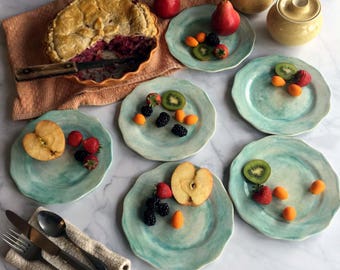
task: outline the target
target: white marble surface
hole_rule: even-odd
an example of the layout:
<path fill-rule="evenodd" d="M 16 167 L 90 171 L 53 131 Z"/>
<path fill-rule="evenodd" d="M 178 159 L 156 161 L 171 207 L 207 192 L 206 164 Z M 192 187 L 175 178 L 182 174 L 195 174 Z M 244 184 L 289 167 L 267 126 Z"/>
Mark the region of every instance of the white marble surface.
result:
<path fill-rule="evenodd" d="M 277 43 L 270 38 L 266 29 L 265 20 L 267 11 L 249 18 L 256 32 L 257 38 L 254 50 L 245 63 L 233 70 L 211 74 L 190 70 L 179 71 L 171 76 L 186 79 L 199 86 L 208 93 L 218 112 L 216 133 L 211 140 L 199 153 L 188 160 L 199 165 L 208 167 L 226 183 L 228 179 L 230 163 L 237 154 L 248 142 L 267 136 L 255 129 L 240 117 L 231 98 L 231 89 L 235 72 L 252 58 L 272 54 L 279 54 L 297 57 L 317 68 L 323 74 L 331 89 L 331 109 L 329 113 L 315 129 L 305 134 L 296 136 L 324 154 L 336 172 L 340 173 L 340 56 L 339 52 L 340 32 L 336 29 L 340 22 L 340 0 L 322 0 L 322 11 L 324 15 L 324 24 L 321 33 L 317 38 L 305 45 L 296 47 L 286 47 Z M 117 123 L 120 103 L 99 107 L 81 107 L 81 111 L 97 117 L 110 132 L 114 142 L 114 163 L 100 186 L 93 192 L 78 201 L 59 205 L 47 206 L 62 215 L 97 240 L 101 241 L 113 250 L 131 259 L 133 268 L 141 270 L 152 269 L 152 267 L 134 255 L 130 249 L 121 227 L 122 205 L 124 197 L 140 174 L 157 166 L 158 162 L 146 160 L 135 153 L 124 144 Z M 340 241 L 340 213 L 338 212 L 326 230 L 304 241 L 296 242 L 273 240 L 256 231 L 242 220 L 236 213 L 234 233 L 219 258 L 203 269 L 278 269 L 326 269 L 330 270 L 340 269 L 339 245 Z M 22 216 L 28 218 L 39 204 L 23 196 L 16 187 L 9 174 L 10 146 L 27 121 L 16 122 L 11 120 L 11 107 L 15 94 L 15 90 L 8 63 L 6 46 L 2 29 L 0 39 L 0 89 L 1 93 L 0 106 L 1 135 L 0 154 L 2 158 L 0 164 L 0 232 L 4 232 L 11 226 L 5 217 L 4 209 L 12 209 Z M 0 0 L 0 20 L 37 7 L 47 2 L 47 0 Z M 0 269 L 14 269 L 0 256 Z M 0 240 L 0 251 L 2 256 L 8 247 Z"/>

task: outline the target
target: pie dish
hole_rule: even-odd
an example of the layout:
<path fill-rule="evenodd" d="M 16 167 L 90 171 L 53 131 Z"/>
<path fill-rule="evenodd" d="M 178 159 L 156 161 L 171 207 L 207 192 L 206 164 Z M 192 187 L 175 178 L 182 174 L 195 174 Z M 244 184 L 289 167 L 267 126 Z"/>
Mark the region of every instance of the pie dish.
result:
<path fill-rule="evenodd" d="M 246 59 L 250 55 L 253 50 L 255 42 L 255 33 L 246 17 L 240 14 L 241 20 L 238 30 L 234 34 L 227 36 L 219 36 L 221 43 L 227 45 L 229 52 L 228 58 L 221 60 L 217 59 L 206 61 L 201 61 L 197 59 L 192 55 L 191 50 L 184 42 L 185 38 L 190 35 L 193 36 L 202 31 L 206 33 L 212 32 L 210 24 L 211 15 L 216 8 L 216 5 L 202 5 L 193 7 L 184 10 L 170 21 L 165 37 L 170 53 L 179 61 L 186 66 L 192 69 L 208 72 L 217 72 L 231 69 L 236 67 Z"/>
<path fill-rule="evenodd" d="M 118 122 L 125 143 L 133 150 L 142 156 L 150 160 L 169 161 L 176 161 L 191 156 L 196 153 L 205 146 L 215 132 L 216 113 L 214 107 L 207 94 L 201 89 L 187 80 L 179 79 L 168 77 L 158 77 L 158 78 L 139 84 L 123 101 L 121 107 Z M 156 91 L 161 94 L 168 90 L 177 90 L 185 96 L 186 100 L 186 104 L 183 110 L 188 114 L 194 114 L 198 116 L 199 120 L 195 125 L 187 126 L 188 132 L 186 136 L 180 138 L 171 133 L 172 126 L 177 123 L 172 116 L 170 121 L 165 127 L 157 128 L 155 124 L 156 119 L 161 112 L 166 111 L 171 115 L 172 113 L 165 110 L 161 105 L 154 107 L 154 111 L 143 126 L 137 125 L 132 119 L 141 106 L 143 106 L 147 95 Z"/>
<path fill-rule="evenodd" d="M 232 97 L 241 116 L 259 130 L 265 133 L 283 135 L 297 135 L 308 131 L 314 128 L 327 114 L 330 108 L 330 90 L 328 85 L 319 71 L 312 66 L 297 58 L 278 55 L 272 55 L 254 59 L 237 72 L 234 81 L 232 89 Z M 303 87 L 302 95 L 295 97 L 290 96 L 284 88 L 274 87 L 271 83 L 271 78 L 275 65 L 281 62 L 292 63 L 299 69 L 303 69 L 309 72 L 312 76 L 312 80 L 310 84 Z"/>
<path fill-rule="evenodd" d="M 214 184 L 212 193 L 207 201 L 200 206 L 196 207 L 184 206 L 180 205 L 173 199 L 165 199 L 170 208 L 170 214 L 165 217 L 156 216 L 156 224 L 150 227 L 144 224 L 140 213 L 143 202 L 147 197 L 153 191 L 156 184 L 161 181 L 170 181 L 171 175 L 174 170 L 180 163 L 178 162 L 168 162 L 142 174 L 137 180 L 124 199 L 122 221 L 122 227 L 132 250 L 137 256 L 149 263 L 158 269 L 177 270 L 185 270 L 198 269 L 215 260 L 221 253 L 225 245 L 232 235 L 234 223 L 234 212 L 232 203 L 220 179 L 215 175 L 213 175 Z M 175 230 L 170 224 L 171 214 L 177 210 L 182 210 L 185 220 L 184 226 L 180 230 Z"/>
<path fill-rule="evenodd" d="M 99 121 L 76 110 L 59 110 L 57 111 L 51 111 L 32 121 L 27 124 L 13 144 L 11 148 L 10 167 L 10 172 L 11 176 L 21 193 L 28 197 L 45 204 L 63 203 L 75 200 L 84 196 L 96 188 L 101 182 L 112 162 L 112 140 L 108 131 L 103 127 Z M 79 162 L 75 160 L 72 149 L 67 146 L 62 156 L 54 160 L 48 161 L 41 161 L 31 158 L 24 150 L 22 144 L 22 139 L 25 134 L 32 131 L 37 123 L 42 120 L 49 120 L 58 124 L 66 135 L 73 130 L 80 130 L 85 137 L 94 136 L 98 138 L 102 146 L 98 154 L 99 164 L 94 170 L 89 171 L 83 167 Z"/>
<path fill-rule="evenodd" d="M 302 240 L 322 231 L 328 226 L 340 205 L 339 180 L 336 174 L 324 156 L 301 140 L 287 136 L 275 135 L 271 135 L 259 140 L 252 142 L 244 147 L 231 164 L 228 190 L 237 211 L 243 220 L 265 235 L 271 238 L 289 240 Z M 287 200 L 280 201 L 274 197 L 272 201 L 269 205 L 261 205 L 252 200 L 251 195 L 253 185 L 245 179 L 242 172 L 242 168 L 248 161 L 255 159 L 261 159 L 267 161 L 271 168 L 271 174 L 269 178 L 265 183 L 273 190 L 277 186 L 283 186 L 288 192 L 289 196 Z M 308 190 L 312 182 L 317 179 L 322 179 L 326 184 L 326 189 L 321 195 L 314 195 Z M 297 212 L 297 218 L 290 222 L 286 222 L 281 215 L 282 210 L 289 205 L 295 207 Z"/>
<path fill-rule="evenodd" d="M 150 11 L 148 6 L 137 1 L 127 0 L 74 0 L 58 13 L 48 28 L 47 38 L 47 48 L 46 52 L 52 62 L 60 62 L 73 61 L 78 62 L 93 61 L 110 58 L 134 58 L 134 60 L 125 65 L 101 68 L 98 70 L 90 70 L 79 72 L 76 77 L 81 81 L 88 80 L 100 83 L 107 78 L 114 79 L 124 79 L 127 73 L 135 72 L 140 68 L 140 64 L 148 60 L 151 53 L 156 47 L 158 31 L 156 23 L 156 18 Z"/>

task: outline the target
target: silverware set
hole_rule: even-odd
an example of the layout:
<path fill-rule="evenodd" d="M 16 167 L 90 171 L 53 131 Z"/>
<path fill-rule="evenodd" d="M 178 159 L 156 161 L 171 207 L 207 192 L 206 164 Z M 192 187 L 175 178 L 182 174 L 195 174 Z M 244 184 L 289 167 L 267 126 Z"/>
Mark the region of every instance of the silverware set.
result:
<path fill-rule="evenodd" d="M 6 216 L 20 232 L 19 233 L 11 229 L 6 233 L 2 233 L 2 240 L 6 243 L 21 256 L 28 261 L 39 261 L 49 266 L 53 269 L 58 269 L 42 257 L 42 250 L 54 256 L 60 257 L 63 261 L 67 263 L 75 269 L 84 270 L 106 270 L 107 268 L 104 262 L 92 255 L 81 249 L 74 243 L 77 250 L 81 252 L 88 261 L 88 264 L 85 264 L 76 258 L 61 249 L 43 234 L 32 226 L 26 221 L 10 210 L 6 210 Z M 53 214 L 64 222 L 59 216 L 51 212 L 43 211 L 45 215 L 44 217 L 46 220 L 46 214 Z"/>

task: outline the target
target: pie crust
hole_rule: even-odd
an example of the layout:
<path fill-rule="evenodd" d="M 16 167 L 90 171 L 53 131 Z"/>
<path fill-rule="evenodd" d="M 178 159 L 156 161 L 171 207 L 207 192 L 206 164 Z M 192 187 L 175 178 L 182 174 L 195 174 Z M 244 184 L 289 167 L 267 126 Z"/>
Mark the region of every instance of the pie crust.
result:
<path fill-rule="evenodd" d="M 156 18 L 150 11 L 148 6 L 135 0 L 75 0 L 58 13 L 48 30 L 47 39 L 47 54 L 52 62 L 64 62 L 70 60 L 87 49 L 95 45 L 97 42 L 102 40 L 108 43 L 116 36 L 142 36 L 150 38 L 156 37 L 158 30 L 156 24 Z"/>

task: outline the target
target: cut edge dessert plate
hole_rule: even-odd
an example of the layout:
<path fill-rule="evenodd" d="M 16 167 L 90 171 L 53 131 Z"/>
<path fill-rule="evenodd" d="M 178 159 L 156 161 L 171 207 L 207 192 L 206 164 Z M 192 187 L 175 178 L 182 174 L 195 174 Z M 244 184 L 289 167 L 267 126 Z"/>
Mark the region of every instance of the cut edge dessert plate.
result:
<path fill-rule="evenodd" d="M 220 179 L 213 175 L 214 184 L 212 193 L 208 199 L 201 205 L 196 207 L 192 206 L 184 206 L 177 203 L 173 198 L 164 200 L 169 204 L 170 212 L 168 216 L 164 217 L 156 215 L 156 224 L 152 226 L 145 225 L 142 218 L 143 208 L 146 199 L 151 196 L 157 183 L 162 181 L 170 183 L 170 179 L 173 171 L 181 162 L 167 162 L 139 176 L 134 185 L 124 198 L 122 222 L 123 229 L 132 250 L 136 255 L 158 269 L 177 270 L 182 270 L 198 269 L 216 259 L 221 253 L 232 234 L 234 223 L 234 212 L 232 203 Z M 179 229 L 174 229 L 171 225 L 171 216 L 177 210 L 182 210 L 184 217 L 184 226 Z"/>
<path fill-rule="evenodd" d="M 183 159 L 196 153 L 208 142 L 215 132 L 215 128 L 216 114 L 215 109 L 208 96 L 203 90 L 186 80 L 167 77 L 158 77 L 158 78 L 139 84 L 122 102 L 118 122 L 125 143 L 133 150 L 142 156 L 150 160 L 169 161 L 174 161 Z M 133 120 L 134 116 L 145 103 L 146 97 L 149 93 L 156 92 L 160 94 L 168 90 L 176 90 L 185 96 L 186 100 L 186 104 L 183 110 L 188 114 L 196 114 L 200 120 L 194 125 L 189 126 L 182 124 L 187 128 L 188 132 L 186 136 L 182 137 L 178 137 L 171 132 L 172 128 L 177 122 L 172 115 L 170 121 L 165 127 L 159 128 L 154 124 L 159 114 L 164 111 L 173 114 L 173 112 L 168 111 L 160 105 L 154 107 L 152 115 L 146 119 L 145 125 L 137 125 Z"/>
<path fill-rule="evenodd" d="M 237 211 L 243 220 L 265 235 L 271 238 L 289 240 L 303 240 L 323 230 L 328 226 L 338 209 L 340 204 L 339 183 L 338 177 L 328 162 L 322 154 L 302 141 L 288 136 L 272 135 L 246 145 L 233 161 L 230 170 L 230 177 L 228 187 L 231 198 Z M 274 197 L 269 205 L 262 205 L 257 203 L 251 198 L 253 186 L 243 175 L 242 170 L 244 165 L 249 161 L 255 159 L 261 159 L 266 161 L 271 167 L 271 174 L 268 180 L 263 184 L 269 186 L 272 190 L 277 186 L 282 186 L 288 191 L 289 197 L 285 200 L 280 200 Z M 311 183 L 317 179 L 321 179 L 326 183 L 326 188 L 324 192 L 318 195 L 313 195 L 309 190 Z M 296 219 L 289 222 L 284 220 L 281 214 L 286 205 L 295 207 L 297 214 Z"/>
<path fill-rule="evenodd" d="M 213 32 L 210 26 L 211 15 L 216 8 L 216 5 L 202 5 L 194 7 L 188 8 L 184 10 L 170 21 L 165 37 L 170 53 L 184 65 L 192 69 L 210 72 L 216 72 L 231 69 L 236 67 L 250 55 L 254 47 L 255 39 L 255 33 L 246 17 L 240 14 L 241 20 L 240 25 L 237 31 L 231 35 L 227 36 L 219 36 L 221 43 L 225 44 L 228 47 L 229 53 L 228 57 L 222 60 L 218 59 L 214 59 L 207 61 L 200 61 L 193 56 L 191 52 L 191 48 L 186 45 L 184 41 L 187 36 L 195 36 L 197 33 L 202 32 L 208 33 Z"/>
<path fill-rule="evenodd" d="M 311 130 L 326 116 L 330 108 L 330 90 L 328 85 L 320 72 L 310 65 L 297 58 L 278 55 L 272 55 L 254 59 L 236 73 L 232 90 L 232 97 L 241 116 L 256 128 L 264 133 L 282 135 L 297 135 Z M 309 72 L 312 77 L 311 83 L 303 87 L 302 94 L 297 97 L 290 96 L 287 91 L 287 85 L 280 87 L 276 87 L 271 84 L 271 78 L 274 74 L 274 69 L 275 65 L 282 62 L 294 64 L 299 69 L 303 69 Z"/>
<path fill-rule="evenodd" d="M 48 112 L 27 124 L 13 144 L 11 149 L 10 172 L 11 176 L 21 193 L 34 200 L 45 204 L 63 203 L 75 200 L 84 196 L 93 190 L 100 184 L 111 164 L 113 154 L 111 137 L 109 133 L 96 118 L 91 117 L 76 110 L 59 110 Z M 99 139 L 101 146 L 100 152 L 97 155 L 99 160 L 99 164 L 94 170 L 90 171 L 83 167 L 81 163 L 74 159 L 74 150 L 67 145 L 62 156 L 54 160 L 48 161 L 41 161 L 31 158 L 25 151 L 22 145 L 22 140 L 25 134 L 34 131 L 36 124 L 42 120 L 49 120 L 58 124 L 62 129 L 66 137 L 68 133 L 74 130 L 78 130 L 83 133 L 84 138 L 93 136 Z"/>

